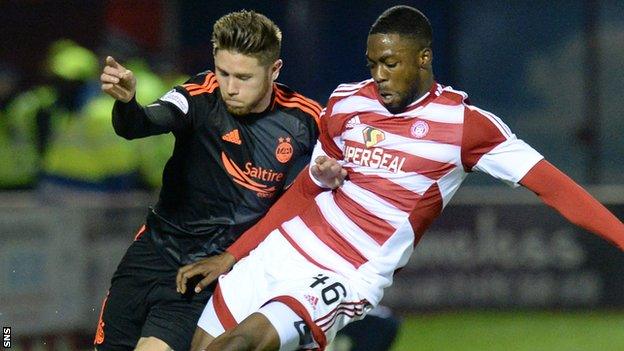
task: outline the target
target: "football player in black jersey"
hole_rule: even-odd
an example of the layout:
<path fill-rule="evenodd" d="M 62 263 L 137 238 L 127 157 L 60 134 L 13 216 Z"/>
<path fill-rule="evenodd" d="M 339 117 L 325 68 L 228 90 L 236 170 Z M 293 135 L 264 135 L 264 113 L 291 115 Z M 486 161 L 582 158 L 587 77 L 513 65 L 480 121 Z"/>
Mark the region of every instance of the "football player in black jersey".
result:
<path fill-rule="evenodd" d="M 215 70 L 198 74 L 183 85 L 175 87 L 153 103 L 143 107 L 135 100 L 136 80 L 132 72 L 109 55 L 101 76 L 102 90 L 116 99 L 113 111 L 113 125 L 117 134 L 127 139 L 139 138 L 172 132 L 176 139 L 174 150 L 163 171 L 163 184 L 157 204 L 149 209 L 146 221 L 118 266 L 102 308 L 95 338 L 95 347 L 99 350 L 188 350 L 198 319 L 213 290 L 209 288 L 196 295 L 190 288 L 187 294 L 177 294 L 175 281 L 178 268 L 204 257 L 221 253 L 243 232 L 261 218 L 308 161 L 318 135 L 318 120 L 321 108 L 317 103 L 276 82 L 283 64 L 280 58 L 281 32 L 271 20 L 253 11 L 241 11 L 225 15 L 214 24 L 213 36 Z M 323 159 L 315 168 L 314 175 L 329 187 L 337 187 L 345 175 L 335 160 Z"/>

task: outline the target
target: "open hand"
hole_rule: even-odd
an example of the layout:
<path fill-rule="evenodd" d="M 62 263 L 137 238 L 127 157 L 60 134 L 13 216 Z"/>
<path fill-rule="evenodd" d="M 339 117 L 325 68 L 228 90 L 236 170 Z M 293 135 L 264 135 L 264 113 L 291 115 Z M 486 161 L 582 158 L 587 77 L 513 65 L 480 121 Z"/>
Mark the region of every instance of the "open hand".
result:
<path fill-rule="evenodd" d="M 344 180 L 347 175 L 347 171 L 334 159 L 326 156 L 318 156 L 315 160 L 316 164 L 311 166 L 311 173 L 316 179 L 327 187 L 334 189 L 338 188 L 343 184 Z"/>
<path fill-rule="evenodd" d="M 184 294 L 186 290 L 187 281 L 194 276 L 201 275 L 204 277 L 194 288 L 194 292 L 198 293 L 220 276 L 230 270 L 236 260 L 231 254 L 224 252 L 223 254 L 202 259 L 198 261 L 180 268 L 176 277 L 176 289 L 180 294 Z"/>
<path fill-rule="evenodd" d="M 100 78 L 102 91 L 116 99 L 126 103 L 132 100 L 136 91 L 136 79 L 134 76 L 133 72 L 127 69 L 116 61 L 112 56 L 107 56 L 104 68 Z"/>

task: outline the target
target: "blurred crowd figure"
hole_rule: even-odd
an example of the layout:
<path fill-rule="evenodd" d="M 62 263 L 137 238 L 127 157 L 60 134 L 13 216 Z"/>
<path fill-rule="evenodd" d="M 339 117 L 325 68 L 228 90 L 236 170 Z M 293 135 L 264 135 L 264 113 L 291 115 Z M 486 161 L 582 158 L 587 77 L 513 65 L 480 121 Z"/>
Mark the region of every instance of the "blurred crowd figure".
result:
<path fill-rule="evenodd" d="M 0 169 L 0 190 L 39 189 L 46 193 L 93 191 L 100 192 L 114 192 L 136 190 L 151 190 L 160 187 L 162 169 L 173 148 L 173 137 L 168 134 L 153 138 L 128 143 L 114 133 L 110 119 L 113 99 L 100 92 L 98 81 L 101 61 L 94 52 L 68 39 L 62 39 L 52 43 L 47 50 L 47 56 L 42 68 L 40 84 L 20 90 L 20 75 L 14 68 L 0 63 L 0 161 L 3 165 Z M 137 93 L 137 99 L 144 103 L 152 102 L 165 93 L 167 88 L 185 81 L 185 77 L 173 71 L 157 75 L 145 61 L 137 57 L 126 57 L 124 62 L 143 83 Z"/>

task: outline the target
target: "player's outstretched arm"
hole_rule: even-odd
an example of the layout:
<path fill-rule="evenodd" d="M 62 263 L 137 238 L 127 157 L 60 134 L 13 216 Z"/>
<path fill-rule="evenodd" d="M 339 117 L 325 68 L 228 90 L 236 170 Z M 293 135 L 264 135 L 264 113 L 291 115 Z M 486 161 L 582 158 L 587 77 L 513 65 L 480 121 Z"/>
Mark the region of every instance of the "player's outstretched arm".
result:
<path fill-rule="evenodd" d="M 125 103 L 130 102 L 135 95 L 136 91 L 136 79 L 132 71 L 127 69 L 116 61 L 112 56 L 106 56 L 105 64 L 100 78 L 102 91 L 116 99 Z"/>
<path fill-rule="evenodd" d="M 522 179 L 519 183 L 537 194 L 543 202 L 555 209 L 571 222 L 609 241 L 624 251 L 624 224 L 606 208 L 579 185 L 547 161 L 543 160 L 535 165 Z"/>
<path fill-rule="evenodd" d="M 267 214 L 258 223 L 248 230 L 223 254 L 207 258 L 185 266 L 179 269 L 176 279 L 177 291 L 183 295 L 186 291 L 187 280 L 199 274 L 205 277 L 193 288 L 197 294 L 221 275 L 229 271 L 236 261 L 245 256 L 254 248 L 274 229 L 287 220 L 295 216 L 308 206 L 315 196 L 325 189 L 319 187 L 311 180 L 308 167 L 305 167 L 295 180 L 293 184 L 271 208 Z M 333 188 L 340 186 L 343 182 L 347 172 L 333 159 L 322 156 L 317 158 L 314 166 L 318 167 L 315 178 Z"/>
<path fill-rule="evenodd" d="M 225 252 L 219 255 L 206 258 L 180 268 L 176 277 L 176 281 L 177 291 L 183 295 L 186 291 L 187 281 L 193 277 L 200 275 L 204 277 L 194 288 L 195 293 L 199 293 L 221 275 L 229 271 L 235 263 L 236 259 L 229 252 Z"/>

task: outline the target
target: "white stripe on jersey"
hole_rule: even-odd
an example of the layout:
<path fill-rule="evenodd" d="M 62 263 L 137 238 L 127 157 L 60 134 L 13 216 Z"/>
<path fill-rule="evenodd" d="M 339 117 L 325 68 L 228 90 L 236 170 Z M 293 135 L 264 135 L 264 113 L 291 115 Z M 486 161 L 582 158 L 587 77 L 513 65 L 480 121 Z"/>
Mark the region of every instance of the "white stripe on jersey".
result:
<path fill-rule="evenodd" d="M 438 185 L 442 198 L 442 207 L 444 208 L 448 203 L 459 188 L 464 179 L 466 178 L 467 174 L 462 167 L 457 167 L 442 177 L 438 181 Z"/>
<path fill-rule="evenodd" d="M 453 89 L 451 86 L 447 86 L 443 87 L 440 85 L 439 86 L 441 92 L 446 91 L 457 94 L 461 96 L 462 96 L 464 101 L 468 98 L 468 94 L 462 91 Z"/>
<path fill-rule="evenodd" d="M 332 109 L 332 114 L 352 114 L 364 112 L 372 112 L 380 115 L 387 116 L 393 116 L 378 100 L 369 98 L 362 96 L 353 95 L 341 100 L 334 105 Z"/>
<path fill-rule="evenodd" d="M 373 82 L 373 79 L 367 79 L 369 80 L 365 80 L 358 83 L 346 83 L 338 85 L 338 86 L 334 91 L 334 93 L 339 92 L 347 92 L 356 91 L 360 89 L 368 84 Z"/>
<path fill-rule="evenodd" d="M 434 122 L 438 122 L 454 124 L 462 124 L 464 121 L 464 107 L 461 105 L 451 105 L 437 104 L 433 102 L 428 104 L 420 109 L 417 109 L 415 116 L 421 119 L 430 121 Z"/>
<path fill-rule="evenodd" d="M 359 166 L 355 172 L 363 174 L 369 174 L 384 178 L 402 187 L 419 195 L 423 195 L 435 181 L 423 175 L 413 172 L 402 172 L 396 173 L 389 171 L 381 172 L 382 170 L 374 168 Z M 351 163 L 346 163 L 352 165 Z"/>
<path fill-rule="evenodd" d="M 283 222 L 282 227 L 288 236 L 297 243 L 301 249 L 320 264 L 338 273 L 347 275 L 352 273 L 354 269 L 353 265 L 329 247 L 314 234 L 298 216 L 284 223 Z"/>
<path fill-rule="evenodd" d="M 345 150 L 343 149 L 345 148 L 344 141 L 340 135 L 337 136 L 331 139 L 337 147 L 341 150 Z M 342 160 L 338 160 L 339 162 Z M 314 160 L 313 158 L 312 160 Z"/>
<path fill-rule="evenodd" d="M 321 193 L 316 199 L 316 203 L 327 221 L 334 229 L 342 237 L 355 247 L 369 260 L 371 258 L 367 256 L 379 250 L 379 245 L 374 241 L 372 237 L 350 219 L 338 206 L 335 202 L 331 193 Z"/>
<path fill-rule="evenodd" d="M 464 106 L 459 104 L 457 105 L 451 105 L 437 104 L 434 102 L 400 114 L 391 114 L 378 100 L 369 98 L 362 96 L 352 95 L 336 103 L 332 110 L 332 114 L 339 114 L 374 113 L 383 116 L 401 118 L 412 118 L 417 117 L 421 119 L 436 122 L 459 124 L 463 123 L 464 115 Z M 420 98 L 415 104 L 423 100 Z"/>
<path fill-rule="evenodd" d="M 408 214 L 402 211 L 386 201 L 369 191 L 358 186 L 352 182 L 346 181 L 340 189 L 349 197 L 371 213 L 373 213 L 396 229 L 406 220 Z"/>
<path fill-rule="evenodd" d="M 511 186 L 516 187 L 523 176 L 538 162 L 544 157 L 523 141 L 518 139 L 513 134 L 510 139 L 498 145 L 488 153 L 484 154 L 473 168 L 475 170 L 481 171 L 501 180 Z"/>

